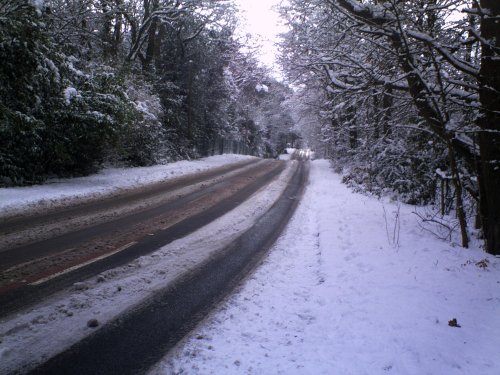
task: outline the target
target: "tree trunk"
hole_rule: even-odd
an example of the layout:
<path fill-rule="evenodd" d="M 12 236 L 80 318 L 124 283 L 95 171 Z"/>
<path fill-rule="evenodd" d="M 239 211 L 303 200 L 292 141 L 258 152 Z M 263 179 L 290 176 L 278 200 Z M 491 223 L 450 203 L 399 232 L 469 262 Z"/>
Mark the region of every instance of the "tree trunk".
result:
<path fill-rule="evenodd" d="M 487 253 L 500 255 L 500 93 L 500 25 L 498 21 L 500 17 L 500 0 L 481 0 L 480 4 L 483 11 L 488 12 L 488 16 L 483 15 L 481 19 L 482 53 L 479 83 L 480 87 L 479 92 L 482 112 L 477 121 L 480 131 L 478 138 L 481 160 L 481 166 L 479 178 L 480 190 L 480 206 Z"/>
<path fill-rule="evenodd" d="M 351 125 L 349 128 L 349 145 L 352 150 L 356 149 L 358 144 L 358 133 L 356 125 Z"/>
<path fill-rule="evenodd" d="M 469 240 L 467 230 L 467 223 L 466 216 L 464 208 L 463 199 L 463 189 L 461 180 L 455 157 L 455 153 L 450 139 L 447 140 L 448 156 L 451 170 L 452 178 L 452 182 L 455 188 L 456 208 L 457 217 L 459 221 L 461 236 L 462 247 L 468 248 L 469 244 Z"/>
<path fill-rule="evenodd" d="M 193 138 L 193 83 L 193 62 L 190 60 L 188 63 L 188 77 L 187 100 L 187 139 L 192 142 Z"/>
<path fill-rule="evenodd" d="M 111 52 L 113 56 L 117 56 L 123 39 L 123 16 L 121 12 L 117 11 L 115 15 L 115 21 L 113 35 L 112 43 Z M 116 0 L 115 5 L 118 10 L 121 10 L 123 6 L 123 0 Z"/>
<path fill-rule="evenodd" d="M 353 150 L 357 148 L 358 144 L 358 131 L 355 116 L 355 111 L 354 107 L 350 107 L 348 108 L 347 108 L 344 121 L 349 124 L 348 128 L 348 132 L 349 146 L 351 150 Z"/>
<path fill-rule="evenodd" d="M 374 112 L 373 110 L 374 127 L 373 136 L 375 140 L 379 139 L 380 137 L 380 115 L 379 100 L 379 96 L 380 95 L 375 92 L 374 91 L 373 98 L 373 102 Z"/>
<path fill-rule="evenodd" d="M 148 72 L 152 70 L 152 64 L 156 48 L 157 38 L 158 19 L 154 19 L 151 21 L 151 25 L 148 31 L 147 41 L 147 45 L 144 60 L 142 60 L 142 67 L 144 71 Z"/>
<path fill-rule="evenodd" d="M 102 48 L 104 55 L 107 59 L 111 53 L 112 37 L 111 38 L 112 20 L 112 16 L 110 15 L 110 11 L 109 4 L 105 1 L 101 1 L 100 5 L 100 9 L 102 12 L 103 21 L 102 22 L 101 36 Z"/>
<path fill-rule="evenodd" d="M 388 87 L 388 88 L 384 90 L 383 97 L 383 113 L 382 120 L 384 136 L 390 136 L 391 134 L 391 128 L 389 122 L 390 119 L 392 115 L 391 110 L 392 110 L 393 100 L 392 93 L 392 89 Z"/>

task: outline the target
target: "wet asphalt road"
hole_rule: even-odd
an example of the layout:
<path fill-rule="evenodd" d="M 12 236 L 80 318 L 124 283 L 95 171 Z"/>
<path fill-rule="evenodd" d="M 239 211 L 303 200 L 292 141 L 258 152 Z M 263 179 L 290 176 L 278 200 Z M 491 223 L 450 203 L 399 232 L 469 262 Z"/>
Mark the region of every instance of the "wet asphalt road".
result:
<path fill-rule="evenodd" d="M 252 168 L 246 172 L 254 175 L 252 179 L 245 178 L 245 184 L 236 190 L 228 198 L 206 207 L 202 210 L 166 228 L 155 231 L 153 235 L 146 235 L 138 238 L 135 244 L 110 256 L 38 284 L 27 282 L 15 284 L 11 289 L 5 288 L 0 294 L 0 317 L 7 315 L 38 302 L 52 294 L 70 286 L 74 283 L 98 274 L 104 271 L 127 263 L 141 256 L 149 253 L 177 239 L 185 236 L 216 219 L 237 206 L 277 176 L 286 167 L 283 162 L 276 162 L 263 169 L 261 165 L 255 167 L 263 170 L 261 174 L 256 173 Z M 184 210 L 190 202 L 204 196 L 217 195 L 223 190 L 234 183 L 234 179 L 227 178 L 203 189 L 163 205 L 158 206 L 102 224 L 84 229 L 58 237 L 25 246 L 9 252 L 0 253 L 0 257 L 7 264 L 11 258 L 21 255 L 21 260 L 27 257 L 33 257 L 37 252 L 44 255 L 49 252 L 56 252 L 68 247 L 68 243 L 72 246 L 103 233 L 113 232 L 114 228 L 125 228 L 129 225 L 160 213 L 167 214 L 174 209 Z"/>
<path fill-rule="evenodd" d="M 217 255 L 167 288 L 158 292 L 155 296 L 142 305 L 128 312 L 115 321 L 103 327 L 79 343 L 32 371 L 33 374 L 143 374 L 159 360 L 222 299 L 256 266 L 278 237 L 296 208 L 305 186 L 308 174 L 308 162 L 299 162 L 299 165 L 284 193 L 268 212 L 251 228 Z"/>

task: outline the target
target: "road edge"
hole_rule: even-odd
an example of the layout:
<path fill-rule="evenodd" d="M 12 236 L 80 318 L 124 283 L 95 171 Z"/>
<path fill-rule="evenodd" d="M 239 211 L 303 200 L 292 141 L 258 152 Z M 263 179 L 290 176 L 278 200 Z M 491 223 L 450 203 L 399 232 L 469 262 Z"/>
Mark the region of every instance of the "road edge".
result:
<path fill-rule="evenodd" d="M 62 373 L 83 374 L 113 373 L 130 374 L 143 373 L 153 366 L 211 311 L 218 303 L 229 295 L 259 263 L 280 235 L 295 211 L 305 188 L 308 176 L 309 163 L 301 162 L 284 191 L 267 212 L 248 230 L 215 255 L 152 296 L 148 301 L 124 313 L 120 317 L 35 369 L 30 373 L 39 374 L 55 374 Z M 229 266 L 233 268 L 227 272 L 213 272 L 214 268 L 227 270 Z M 129 356 L 130 351 L 137 355 Z"/>

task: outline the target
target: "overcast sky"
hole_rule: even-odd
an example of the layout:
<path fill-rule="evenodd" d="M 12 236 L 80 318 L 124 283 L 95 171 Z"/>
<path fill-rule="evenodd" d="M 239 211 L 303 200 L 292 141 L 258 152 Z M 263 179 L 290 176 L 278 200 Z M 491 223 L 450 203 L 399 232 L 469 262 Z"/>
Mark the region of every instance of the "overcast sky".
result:
<path fill-rule="evenodd" d="M 262 50 L 260 58 L 262 62 L 271 67 L 273 66 L 277 52 L 277 48 L 274 44 L 277 40 L 277 35 L 284 30 L 283 26 L 279 27 L 279 15 L 272 8 L 280 3 L 280 0 L 235 0 L 242 11 L 241 14 L 245 19 L 241 22 L 244 27 L 243 34 L 249 33 L 261 37 Z"/>

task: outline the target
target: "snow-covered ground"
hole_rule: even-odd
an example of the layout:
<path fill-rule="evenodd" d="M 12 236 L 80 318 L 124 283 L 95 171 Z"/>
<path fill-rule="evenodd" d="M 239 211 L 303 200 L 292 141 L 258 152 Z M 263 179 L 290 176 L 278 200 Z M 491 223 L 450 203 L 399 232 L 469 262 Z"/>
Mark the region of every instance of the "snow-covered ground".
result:
<path fill-rule="evenodd" d="M 326 160 L 312 161 L 310 184 L 289 226 L 261 265 L 238 290 L 168 355 L 151 373 L 156 374 L 331 374 L 352 375 L 397 374 L 500 375 L 500 259 L 488 255 L 478 249 L 464 249 L 442 241 L 421 230 L 411 207 L 351 193 L 331 171 Z M 456 319 L 459 328 L 448 325 L 451 319 Z"/>
<path fill-rule="evenodd" d="M 290 162 L 280 176 L 239 206 L 206 226 L 186 237 L 168 244 L 150 255 L 143 256 L 127 265 L 109 270 L 93 278 L 80 282 L 26 311 L 0 320 L 0 374 L 21 373 L 27 372 L 43 360 L 51 357 L 92 333 L 97 328 L 89 328 L 86 323 L 92 319 L 97 319 L 100 327 L 149 297 L 158 290 L 166 287 L 183 274 L 195 268 L 226 246 L 240 234 L 252 226 L 258 218 L 268 210 L 282 193 L 294 171 L 294 162 Z M 163 175 L 159 169 L 175 168 L 176 175 L 188 173 L 196 168 L 205 169 L 213 166 L 241 160 L 240 156 L 223 156 L 203 162 L 196 162 L 192 165 L 182 162 L 172 166 L 158 166 L 151 170 L 158 170 L 158 175 Z M 134 168 L 124 172 L 129 181 L 149 178 L 142 168 Z M 77 181 L 68 181 L 63 184 L 65 197 L 71 197 L 81 191 Z M 103 185 L 123 186 L 119 180 L 111 180 Z M 51 199 L 58 202 L 62 196 L 54 194 Z M 72 195 L 70 186 L 74 187 Z"/>
<path fill-rule="evenodd" d="M 312 161 L 315 157 L 315 152 L 310 150 L 310 149 L 299 150 L 295 148 L 286 148 L 286 153 L 284 154 L 279 155 L 279 159 L 282 160 L 290 160 L 295 152 L 297 152 L 300 157 L 304 157 L 308 158 Z"/>
<path fill-rule="evenodd" d="M 97 174 L 85 177 L 68 179 L 53 179 L 44 184 L 19 188 L 0 188 L 0 216 L 8 215 L 30 210 L 48 207 L 61 204 L 66 204 L 70 201 L 93 198 L 121 191 L 125 189 L 134 188 L 160 181 L 222 166 L 228 164 L 250 159 L 255 157 L 240 155 L 226 154 L 224 155 L 214 156 L 192 161 L 185 161 L 148 167 L 130 168 L 107 168 Z"/>
<path fill-rule="evenodd" d="M 466 250 L 440 240 L 421 230 L 411 207 L 352 193 L 340 181 L 340 176 L 333 174 L 325 160 L 311 162 L 310 184 L 289 226 L 261 265 L 234 294 L 230 297 L 153 370 L 151 374 L 371 374 L 461 374 L 498 375 L 500 371 L 500 260 L 477 249 Z M 166 246 L 155 253 L 81 283 L 22 314 L 0 321 L 0 373 L 9 373 L 17 369 L 28 369 L 35 363 L 65 348 L 96 329 L 87 327 L 87 320 L 96 319 L 102 325 L 197 264 L 251 225 L 272 203 L 283 189 L 292 170 L 288 168 L 278 180 L 233 211 L 190 236 Z M 146 168 L 105 170 L 98 175 L 27 188 L 0 189 L 0 208 L 10 210 L 54 204 L 76 197 L 104 194 L 138 184 L 144 184 L 241 160 L 239 156 L 221 156 L 198 161 Z M 455 318 L 460 327 L 450 327 L 447 322 Z"/>

